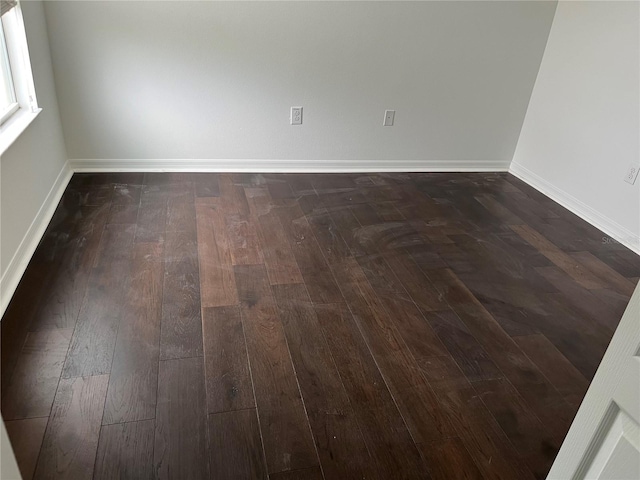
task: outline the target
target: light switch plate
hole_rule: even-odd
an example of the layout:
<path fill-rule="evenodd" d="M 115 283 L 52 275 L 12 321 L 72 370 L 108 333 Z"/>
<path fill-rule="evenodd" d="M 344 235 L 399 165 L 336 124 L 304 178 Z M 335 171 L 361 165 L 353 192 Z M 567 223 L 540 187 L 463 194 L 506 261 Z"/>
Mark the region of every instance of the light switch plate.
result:
<path fill-rule="evenodd" d="M 394 124 L 395 110 L 385 110 L 385 115 L 384 119 L 383 126 L 393 126 Z"/>

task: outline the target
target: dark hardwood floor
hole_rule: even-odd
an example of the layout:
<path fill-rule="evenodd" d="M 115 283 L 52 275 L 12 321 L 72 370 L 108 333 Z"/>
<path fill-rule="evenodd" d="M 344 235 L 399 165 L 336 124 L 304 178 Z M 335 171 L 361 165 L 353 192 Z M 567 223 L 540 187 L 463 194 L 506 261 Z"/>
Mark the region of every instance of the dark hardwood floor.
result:
<path fill-rule="evenodd" d="M 507 174 L 122 174 L 75 174 L 2 320 L 2 411 L 24 478 L 115 479 L 171 478 L 272 479 L 544 479 L 593 376 L 640 275 L 640 258 L 527 185 Z"/>

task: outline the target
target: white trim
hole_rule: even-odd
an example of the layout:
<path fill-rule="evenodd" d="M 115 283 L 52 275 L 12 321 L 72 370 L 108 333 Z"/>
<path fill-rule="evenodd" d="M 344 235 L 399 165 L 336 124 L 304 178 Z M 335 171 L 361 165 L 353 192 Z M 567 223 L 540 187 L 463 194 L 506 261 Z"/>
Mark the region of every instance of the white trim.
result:
<path fill-rule="evenodd" d="M 4 313 L 33 255 L 49 224 L 67 186 L 74 172 L 66 162 L 57 177 L 47 196 L 41 206 L 0 280 L 0 318 Z"/>
<path fill-rule="evenodd" d="M 621 225 L 612 221 L 604 215 L 583 202 L 545 180 L 525 167 L 515 162 L 512 162 L 508 172 L 512 174 L 580 217 L 606 234 L 636 253 L 640 255 L 640 236 L 636 233 L 631 232 Z"/>
<path fill-rule="evenodd" d="M 509 168 L 510 160 L 448 160 L 444 161 L 424 160 L 329 160 L 269 159 L 69 159 L 70 165 L 75 172 L 246 172 L 264 173 L 268 172 L 279 173 L 338 173 L 361 172 L 506 172 Z"/>

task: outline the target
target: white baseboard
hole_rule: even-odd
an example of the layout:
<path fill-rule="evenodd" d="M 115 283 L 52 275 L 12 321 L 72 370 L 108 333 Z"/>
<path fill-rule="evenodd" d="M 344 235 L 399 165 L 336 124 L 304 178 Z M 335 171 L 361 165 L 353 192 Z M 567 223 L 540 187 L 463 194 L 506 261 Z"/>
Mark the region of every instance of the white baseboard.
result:
<path fill-rule="evenodd" d="M 545 180 L 525 167 L 514 162 L 512 162 L 508 172 L 510 173 L 539 191 L 577 215 L 615 240 L 640 255 L 640 237 L 638 233 L 634 233 L 608 218 L 588 205 Z"/>
<path fill-rule="evenodd" d="M 70 167 L 69 162 L 66 162 L 59 174 L 12 258 L 0 280 L 0 318 L 3 315 L 42 237 L 73 174 L 73 170 Z"/>
<path fill-rule="evenodd" d="M 363 172 L 508 172 L 510 160 L 463 160 L 459 161 L 407 160 L 295 160 L 247 159 L 70 159 L 70 166 L 76 172 L 243 172 L 266 173 L 340 173 Z"/>

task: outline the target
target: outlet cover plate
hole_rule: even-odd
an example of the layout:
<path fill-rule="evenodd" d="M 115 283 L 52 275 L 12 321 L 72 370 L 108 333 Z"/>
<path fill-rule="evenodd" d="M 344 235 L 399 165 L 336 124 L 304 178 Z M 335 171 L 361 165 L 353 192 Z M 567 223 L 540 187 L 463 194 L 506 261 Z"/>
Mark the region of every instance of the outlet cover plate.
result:
<path fill-rule="evenodd" d="M 303 107 L 291 107 L 291 114 L 290 119 L 291 125 L 301 125 L 302 123 L 302 117 Z"/>
<path fill-rule="evenodd" d="M 633 165 L 630 165 L 624 179 L 625 181 L 626 182 L 632 185 L 635 184 L 640 168 L 638 165 L 637 165 L 631 164 Z"/>

